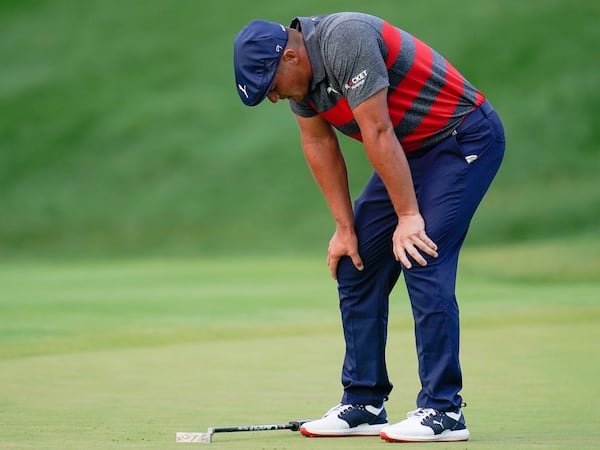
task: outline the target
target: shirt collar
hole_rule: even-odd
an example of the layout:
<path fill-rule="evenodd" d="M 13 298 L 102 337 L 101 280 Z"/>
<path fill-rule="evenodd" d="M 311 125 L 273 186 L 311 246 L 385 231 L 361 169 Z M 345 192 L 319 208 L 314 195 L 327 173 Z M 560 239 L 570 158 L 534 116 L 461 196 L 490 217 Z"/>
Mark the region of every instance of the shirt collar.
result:
<path fill-rule="evenodd" d="M 312 75 L 310 90 L 314 90 L 317 84 L 324 80 L 326 77 L 326 73 L 318 38 L 316 31 L 317 26 L 325 16 L 311 16 L 309 17 L 297 17 L 291 21 L 290 27 L 302 32 L 307 50 L 308 55 L 311 63 Z"/>

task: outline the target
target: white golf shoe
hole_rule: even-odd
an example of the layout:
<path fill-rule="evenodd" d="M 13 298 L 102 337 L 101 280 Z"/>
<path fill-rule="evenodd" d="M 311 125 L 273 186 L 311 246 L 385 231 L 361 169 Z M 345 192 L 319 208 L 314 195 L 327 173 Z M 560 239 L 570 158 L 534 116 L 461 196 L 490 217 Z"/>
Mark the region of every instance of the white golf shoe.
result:
<path fill-rule="evenodd" d="M 470 434 L 466 426 L 463 414 L 460 411 L 456 413 L 448 412 L 441 412 L 437 410 L 429 408 L 419 408 L 408 413 L 406 419 L 396 424 L 386 427 L 382 430 L 380 435 L 382 439 L 391 442 L 417 442 L 440 441 L 444 442 L 451 441 L 464 441 L 468 440 Z"/>
<path fill-rule="evenodd" d="M 310 437 L 332 437 L 355 436 L 379 436 L 382 429 L 389 425 L 387 419 L 387 415 L 384 408 L 379 408 L 369 405 L 345 404 L 338 404 L 327 412 L 321 419 L 308 422 L 303 424 L 300 429 L 301 434 Z"/>

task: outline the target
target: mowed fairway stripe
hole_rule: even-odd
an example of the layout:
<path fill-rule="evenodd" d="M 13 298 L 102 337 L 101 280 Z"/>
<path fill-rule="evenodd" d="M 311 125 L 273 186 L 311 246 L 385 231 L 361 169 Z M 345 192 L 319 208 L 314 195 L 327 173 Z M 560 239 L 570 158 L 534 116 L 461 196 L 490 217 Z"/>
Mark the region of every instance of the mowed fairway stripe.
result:
<path fill-rule="evenodd" d="M 0 418 L 3 424 L 2 448 L 105 448 L 131 445 L 141 448 L 172 448 L 175 431 L 186 430 L 204 431 L 211 426 L 276 422 L 313 417 L 321 414 L 328 404 L 337 401 L 339 394 L 338 376 L 342 346 L 336 333 L 274 339 L 248 337 L 237 340 L 23 358 L 0 363 L 0 383 L 4 388 Z M 463 362 L 466 386 L 463 393 L 470 406 L 465 409 L 477 448 L 528 448 L 534 444 L 546 448 L 588 448 L 600 436 L 595 428 L 582 433 L 577 432 L 579 405 L 572 401 L 573 389 L 587 391 L 586 401 L 597 402 L 598 363 L 589 356 L 598 350 L 590 338 L 599 339 L 598 322 L 583 324 L 522 324 L 466 329 L 463 338 Z M 390 374 L 396 386 L 387 407 L 391 420 L 400 420 L 405 410 L 410 409 L 418 386 L 411 332 L 392 331 L 390 338 Z M 290 431 L 216 436 L 221 448 L 306 448 L 306 440 Z M 364 448 L 366 440 L 343 442 L 310 442 L 310 448 Z M 598 419 L 597 412 L 588 410 L 590 419 Z M 555 403 L 560 404 L 561 415 L 556 413 Z"/>
<path fill-rule="evenodd" d="M 320 258 L 295 261 L 273 258 L 261 260 L 185 261 L 144 261 L 6 265 L 0 267 L 0 387 L 0 448 L 17 449 L 27 448 L 94 449 L 117 448 L 178 448 L 174 441 L 175 431 L 206 431 L 207 427 L 279 422 L 317 417 L 340 399 L 339 379 L 343 345 L 334 286 Z M 506 274 L 494 280 L 494 266 L 466 266 L 458 286 L 462 318 L 462 359 L 465 378 L 464 397 L 469 405 L 465 412 L 472 434 L 468 448 L 592 448 L 600 437 L 596 427 L 581 428 L 582 408 L 589 423 L 600 423 L 598 409 L 591 406 L 600 403 L 597 381 L 600 377 L 597 343 L 600 339 L 599 283 L 592 279 L 561 282 L 528 281 L 524 272 L 513 282 Z M 392 421 L 399 420 L 413 407 L 418 384 L 410 308 L 401 285 L 392 296 L 388 360 L 390 375 L 395 388 L 386 407 Z M 224 448 L 271 448 L 304 449 L 367 448 L 373 440 L 307 440 L 290 431 L 218 435 L 214 442 Z"/>

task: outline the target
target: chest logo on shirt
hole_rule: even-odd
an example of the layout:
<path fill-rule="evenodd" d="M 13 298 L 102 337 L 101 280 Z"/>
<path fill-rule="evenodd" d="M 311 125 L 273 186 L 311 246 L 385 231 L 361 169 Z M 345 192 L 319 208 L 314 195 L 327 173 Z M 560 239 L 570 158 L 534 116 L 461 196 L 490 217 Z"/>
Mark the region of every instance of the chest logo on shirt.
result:
<path fill-rule="evenodd" d="M 326 90 L 328 95 L 333 93 L 339 96 L 341 96 L 341 94 L 331 86 L 328 86 Z"/>
<path fill-rule="evenodd" d="M 359 73 L 346 83 L 345 82 L 344 88 L 349 89 L 355 89 L 361 86 L 366 80 L 367 74 L 367 70 L 365 69 Z"/>

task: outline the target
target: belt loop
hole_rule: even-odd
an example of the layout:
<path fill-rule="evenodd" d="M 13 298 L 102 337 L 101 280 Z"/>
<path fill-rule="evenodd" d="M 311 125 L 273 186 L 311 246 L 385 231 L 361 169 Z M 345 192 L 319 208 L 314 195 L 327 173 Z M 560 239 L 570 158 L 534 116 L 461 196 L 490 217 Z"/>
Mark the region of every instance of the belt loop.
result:
<path fill-rule="evenodd" d="M 489 114 L 492 113 L 493 109 L 492 105 L 490 104 L 488 100 L 485 100 L 484 103 L 482 103 L 478 109 L 480 110 L 483 115 L 487 118 L 489 118 Z"/>

